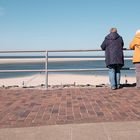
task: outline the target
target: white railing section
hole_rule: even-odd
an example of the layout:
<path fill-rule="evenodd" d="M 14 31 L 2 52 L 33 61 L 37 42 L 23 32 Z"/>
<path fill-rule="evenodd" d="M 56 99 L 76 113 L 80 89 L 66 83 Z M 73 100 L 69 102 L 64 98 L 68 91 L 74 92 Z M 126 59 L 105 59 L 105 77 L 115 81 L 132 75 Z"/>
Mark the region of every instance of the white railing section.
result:
<path fill-rule="evenodd" d="M 88 71 L 105 71 L 109 70 L 106 68 L 102 68 L 86 69 L 48 69 L 48 53 L 55 52 L 92 52 L 103 51 L 99 49 L 94 49 L 96 50 L 47 50 L 31 51 L 33 50 L 29 51 L 24 50 L 22 51 L 13 51 L 15 50 L 9 51 L 0 51 L 1 54 L 4 53 L 8 54 L 13 53 L 44 53 L 45 59 L 45 69 L 34 69 L 30 70 L 32 69 L 24 70 L 25 69 L 21 70 L 0 70 L 0 73 L 18 72 L 45 72 L 45 88 L 48 89 L 48 73 L 51 72 L 73 72 Z M 135 68 L 128 68 L 124 67 L 124 68 L 121 69 L 123 70 L 135 70 Z M 130 51 L 130 49 L 124 49 L 124 51 Z"/>

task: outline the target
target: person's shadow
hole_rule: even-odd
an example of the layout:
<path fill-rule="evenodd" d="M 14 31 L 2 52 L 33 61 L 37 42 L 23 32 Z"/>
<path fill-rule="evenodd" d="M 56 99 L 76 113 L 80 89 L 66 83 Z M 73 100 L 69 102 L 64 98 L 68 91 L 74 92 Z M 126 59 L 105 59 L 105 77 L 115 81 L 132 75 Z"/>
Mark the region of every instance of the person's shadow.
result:
<path fill-rule="evenodd" d="M 136 83 L 128 84 L 129 83 L 125 84 L 121 84 L 121 87 L 119 88 L 128 87 L 136 87 Z"/>

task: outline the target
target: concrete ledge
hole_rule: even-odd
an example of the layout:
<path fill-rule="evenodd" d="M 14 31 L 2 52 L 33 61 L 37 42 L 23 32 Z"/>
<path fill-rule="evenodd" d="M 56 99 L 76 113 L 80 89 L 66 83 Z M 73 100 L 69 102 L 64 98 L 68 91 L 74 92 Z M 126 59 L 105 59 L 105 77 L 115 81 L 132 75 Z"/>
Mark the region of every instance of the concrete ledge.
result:
<path fill-rule="evenodd" d="M 134 122 L 124 122 L 104 123 L 98 123 L 78 124 L 63 125 L 45 126 L 35 127 L 21 128 L 12 128 L 0 129 L 0 140 L 139 140 L 140 136 L 140 122 Z"/>

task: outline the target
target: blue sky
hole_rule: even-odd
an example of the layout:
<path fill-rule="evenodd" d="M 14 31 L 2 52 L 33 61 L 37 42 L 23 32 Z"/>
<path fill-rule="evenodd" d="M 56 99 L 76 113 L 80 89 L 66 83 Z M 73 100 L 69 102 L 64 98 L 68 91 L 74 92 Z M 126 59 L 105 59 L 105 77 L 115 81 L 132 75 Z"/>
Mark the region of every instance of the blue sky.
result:
<path fill-rule="evenodd" d="M 125 47 L 128 48 L 129 44 L 132 39 L 134 35 L 136 30 L 140 28 L 139 8 L 140 2 L 139 0 L 77 0 L 0 0 L 0 50 L 27 50 L 68 49 L 99 49 L 104 37 L 108 34 L 111 27 L 117 27 L 119 33 L 123 38 L 125 43 Z"/>

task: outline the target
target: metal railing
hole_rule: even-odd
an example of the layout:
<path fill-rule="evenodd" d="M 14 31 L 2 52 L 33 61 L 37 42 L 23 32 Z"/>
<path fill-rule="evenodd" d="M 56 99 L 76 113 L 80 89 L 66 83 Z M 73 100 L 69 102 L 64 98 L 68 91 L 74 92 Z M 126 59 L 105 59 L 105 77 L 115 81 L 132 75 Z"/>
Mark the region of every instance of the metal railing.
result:
<path fill-rule="evenodd" d="M 45 69 L 33 69 L 35 70 L 31 69 L 25 70 L 26 69 L 18 70 L 0 70 L 0 73 L 18 72 L 45 72 L 45 88 L 48 89 L 48 73 L 51 72 L 73 72 L 88 71 L 106 71 L 109 69 L 107 68 L 102 68 L 86 69 L 48 69 L 48 54 L 52 52 L 92 52 L 101 51 L 103 50 L 96 49 L 94 50 L 50 50 L 34 51 L 0 51 L 0 53 L 9 53 L 7 54 L 12 53 L 44 53 L 45 59 Z M 133 70 L 136 68 L 124 68 L 121 70 Z M 130 49 L 124 49 L 124 51 L 130 51 Z"/>

